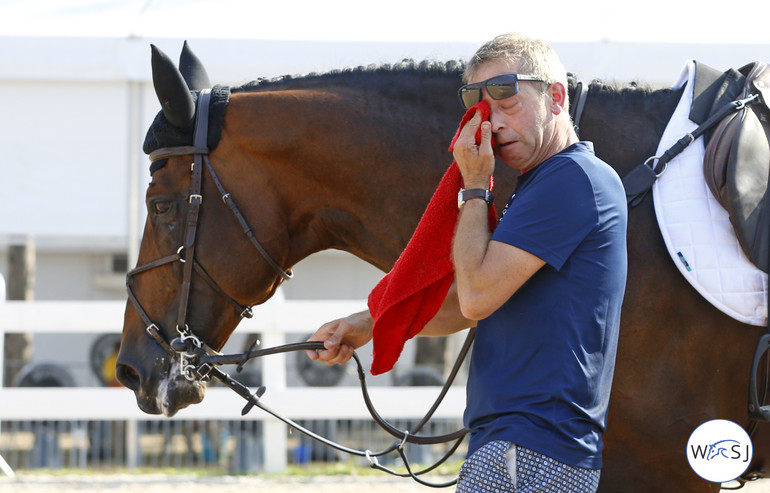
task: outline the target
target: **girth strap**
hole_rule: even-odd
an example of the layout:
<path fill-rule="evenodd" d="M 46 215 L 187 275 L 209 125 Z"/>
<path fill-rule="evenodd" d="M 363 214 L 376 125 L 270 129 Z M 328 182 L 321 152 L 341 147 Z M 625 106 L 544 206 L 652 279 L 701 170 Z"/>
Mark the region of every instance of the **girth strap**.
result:
<path fill-rule="evenodd" d="M 639 204 L 651 188 L 656 179 L 664 172 L 669 162 L 705 132 L 711 128 L 728 115 L 741 109 L 747 104 L 752 102 L 758 96 L 753 96 L 730 102 L 690 133 L 686 134 L 660 156 L 654 156 L 634 168 L 622 178 L 629 206 L 633 207 Z"/>

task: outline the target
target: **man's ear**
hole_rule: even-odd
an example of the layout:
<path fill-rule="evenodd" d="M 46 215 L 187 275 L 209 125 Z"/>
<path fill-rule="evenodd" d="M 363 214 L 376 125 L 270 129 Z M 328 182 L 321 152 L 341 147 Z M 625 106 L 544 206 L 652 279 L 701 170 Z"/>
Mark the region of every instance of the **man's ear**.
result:
<path fill-rule="evenodd" d="M 558 82 L 553 82 L 548 89 L 548 93 L 551 98 L 551 110 L 553 114 L 558 115 L 567 108 L 567 98 L 568 98 L 566 89 L 562 83 Z"/>

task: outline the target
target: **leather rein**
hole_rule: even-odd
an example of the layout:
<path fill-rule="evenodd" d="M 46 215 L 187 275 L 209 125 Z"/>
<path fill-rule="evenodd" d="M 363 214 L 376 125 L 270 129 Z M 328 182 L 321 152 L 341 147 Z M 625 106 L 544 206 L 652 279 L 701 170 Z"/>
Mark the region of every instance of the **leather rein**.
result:
<path fill-rule="evenodd" d="M 146 331 L 172 359 L 178 360 L 181 374 L 189 381 L 206 381 L 213 377 L 248 401 L 242 412 L 242 416 L 257 407 L 311 438 L 342 452 L 367 458 L 371 467 L 400 477 L 411 477 L 420 484 L 433 487 L 447 487 L 456 484 L 456 480 L 438 484 L 425 481 L 418 476 L 433 470 L 452 456 L 469 431 L 464 428 L 448 434 L 436 436 L 416 435 L 430 420 L 451 386 L 472 344 L 476 329 L 471 329 L 446 381 L 432 407 L 412 430 L 400 430 L 382 418 L 373 406 L 365 379 L 365 371 L 357 354 L 353 353 L 365 404 L 374 421 L 388 433 L 399 440 L 382 451 L 361 450 L 347 447 L 317 434 L 265 405 L 260 399 L 266 390 L 262 385 L 255 393 L 220 369 L 218 365 L 237 364 L 236 372 L 240 372 L 248 360 L 269 355 L 294 351 L 324 349 L 323 342 L 309 342 L 289 344 L 266 349 L 255 349 L 258 341 L 246 352 L 224 356 L 210 347 L 192 332 L 186 322 L 193 272 L 199 276 L 217 293 L 228 301 L 242 318 L 252 318 L 252 306 L 242 304 L 227 294 L 195 258 L 196 237 L 200 210 L 203 199 L 201 193 L 204 164 L 219 192 L 251 242 L 274 271 L 284 280 L 292 278 L 292 271 L 283 269 L 269 254 L 257 239 L 230 195 L 223 187 L 210 161 L 207 142 L 210 89 L 200 91 L 198 100 L 193 145 L 161 148 L 151 153 L 149 158 L 154 162 L 174 156 L 193 155 L 194 159 L 191 168 L 191 180 L 183 243 L 174 253 L 137 267 L 128 273 L 126 282 L 128 297 L 146 327 Z M 152 321 L 133 290 L 133 280 L 136 275 L 176 262 L 183 263 L 183 274 L 176 329 L 178 335 L 170 341 L 165 338 L 159 326 Z M 451 442 L 455 442 L 441 459 L 434 464 L 420 471 L 413 471 L 404 451 L 405 444 L 430 445 Z M 408 473 L 399 473 L 379 464 L 378 457 L 394 452 L 399 453 Z"/>

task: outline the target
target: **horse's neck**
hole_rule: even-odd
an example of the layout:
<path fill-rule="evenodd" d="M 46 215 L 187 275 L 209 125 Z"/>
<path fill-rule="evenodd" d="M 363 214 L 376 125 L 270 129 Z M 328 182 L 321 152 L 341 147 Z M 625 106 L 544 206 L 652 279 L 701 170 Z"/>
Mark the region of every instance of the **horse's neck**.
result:
<path fill-rule="evenodd" d="M 408 241 L 432 193 L 452 159 L 446 148 L 456 122 L 456 116 L 436 111 L 433 115 L 390 100 L 371 101 L 372 96 L 346 90 L 344 96 L 328 90 L 276 91 L 267 97 L 249 96 L 230 100 L 234 111 L 228 110 L 228 119 L 249 113 L 248 130 L 240 131 L 237 139 L 253 156 L 257 174 L 264 175 L 253 186 L 258 188 L 268 181 L 275 193 L 291 238 L 290 261 L 294 263 L 320 250 L 332 248 L 347 251 L 386 271 L 390 268 Z"/>
<path fill-rule="evenodd" d="M 623 176 L 635 166 L 643 162 L 655 153 L 660 139 L 681 95 L 681 91 L 673 91 L 666 89 L 651 91 L 635 88 L 616 89 L 593 83 L 587 99 L 583 117 L 580 124 L 580 138 L 594 142 L 596 154 L 611 165 Z"/>
<path fill-rule="evenodd" d="M 328 87 L 233 95 L 225 122 L 225 132 L 221 146 L 245 157 L 254 171 L 244 174 L 254 176 L 251 188 L 265 194 L 255 205 L 255 218 L 271 207 L 278 223 L 288 225 L 290 238 L 289 261 L 295 263 L 318 251 L 331 248 L 347 251 L 384 270 L 391 267 L 409 240 L 432 194 L 453 158 L 446 149 L 459 119 L 454 98 L 454 82 L 445 82 L 429 88 L 434 95 L 442 93 L 445 106 L 425 106 L 391 96 L 383 96 L 349 87 Z M 581 125 L 581 138 L 594 141 L 597 154 L 623 174 L 653 153 L 679 96 L 668 91 L 629 95 L 616 91 L 593 91 L 589 96 Z M 512 189 L 512 178 L 502 170 L 495 178 L 501 206 Z"/>

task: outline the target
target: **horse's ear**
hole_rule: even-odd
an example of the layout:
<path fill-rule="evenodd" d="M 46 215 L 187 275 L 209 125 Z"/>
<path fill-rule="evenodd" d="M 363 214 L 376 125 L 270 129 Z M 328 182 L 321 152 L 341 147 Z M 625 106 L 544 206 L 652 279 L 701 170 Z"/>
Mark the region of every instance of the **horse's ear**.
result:
<path fill-rule="evenodd" d="M 187 41 L 185 41 L 180 57 L 179 64 L 179 69 L 190 90 L 197 90 L 210 88 L 211 84 L 207 72 L 202 63 L 190 48 Z"/>
<path fill-rule="evenodd" d="M 195 105 L 187 85 L 182 75 L 169 57 L 155 46 L 151 44 L 152 54 L 152 62 L 153 84 L 163 112 L 167 120 L 173 125 L 182 129 L 192 129 L 195 110 Z"/>

